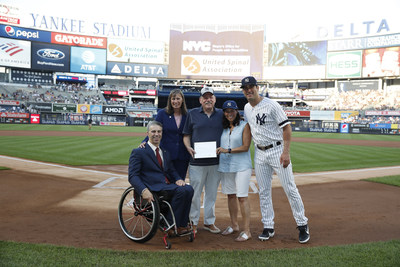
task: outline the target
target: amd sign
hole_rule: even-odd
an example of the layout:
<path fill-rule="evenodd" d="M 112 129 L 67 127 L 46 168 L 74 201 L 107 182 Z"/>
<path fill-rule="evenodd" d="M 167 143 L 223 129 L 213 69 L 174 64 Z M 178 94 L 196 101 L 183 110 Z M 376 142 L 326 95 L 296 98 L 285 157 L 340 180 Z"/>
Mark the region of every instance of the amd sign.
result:
<path fill-rule="evenodd" d="M 110 114 L 125 115 L 126 112 L 125 107 L 117 106 L 103 106 L 103 114 Z"/>

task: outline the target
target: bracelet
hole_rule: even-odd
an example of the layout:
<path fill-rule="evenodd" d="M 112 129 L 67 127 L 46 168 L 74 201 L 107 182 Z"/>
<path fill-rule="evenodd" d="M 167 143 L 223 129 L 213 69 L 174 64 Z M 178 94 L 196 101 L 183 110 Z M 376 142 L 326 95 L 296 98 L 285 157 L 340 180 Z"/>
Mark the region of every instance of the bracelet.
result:
<path fill-rule="evenodd" d="M 228 150 L 228 153 L 232 153 L 230 152 L 232 151 L 230 147 Z"/>

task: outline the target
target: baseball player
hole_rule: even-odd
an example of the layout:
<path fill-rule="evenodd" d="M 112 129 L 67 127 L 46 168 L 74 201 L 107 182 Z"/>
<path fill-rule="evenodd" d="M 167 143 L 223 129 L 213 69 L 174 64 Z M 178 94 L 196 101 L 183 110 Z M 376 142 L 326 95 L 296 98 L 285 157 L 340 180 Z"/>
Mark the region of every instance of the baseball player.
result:
<path fill-rule="evenodd" d="M 287 117 L 282 108 L 276 101 L 263 97 L 259 95 L 259 87 L 255 78 L 251 76 L 242 79 L 242 83 L 241 87 L 244 95 L 248 101 L 244 108 L 244 115 L 250 126 L 255 148 L 254 162 L 256 178 L 259 186 L 260 207 L 262 216 L 262 221 L 264 228 L 262 234 L 258 236 L 261 241 L 265 241 L 274 236 L 274 214 L 271 191 L 272 176 L 274 172 L 278 175 L 283 188 L 289 201 L 293 215 L 299 231 L 299 243 L 306 243 L 310 238 L 308 224 L 308 220 L 305 214 L 304 206 L 300 195 L 294 180 L 290 158 L 291 127 Z"/>

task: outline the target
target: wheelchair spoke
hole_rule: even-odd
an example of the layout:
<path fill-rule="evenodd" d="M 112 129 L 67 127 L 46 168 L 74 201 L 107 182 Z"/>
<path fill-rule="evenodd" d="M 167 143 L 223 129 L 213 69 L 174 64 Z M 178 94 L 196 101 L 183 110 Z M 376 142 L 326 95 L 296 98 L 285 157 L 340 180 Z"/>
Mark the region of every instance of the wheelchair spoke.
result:
<path fill-rule="evenodd" d="M 136 193 L 133 188 L 128 188 L 124 193 L 120 201 L 118 214 L 119 218 L 120 225 L 126 236 L 132 240 L 138 242 L 145 242 L 152 238 L 155 234 L 157 230 L 159 222 L 159 205 L 157 200 L 149 202 Z"/>

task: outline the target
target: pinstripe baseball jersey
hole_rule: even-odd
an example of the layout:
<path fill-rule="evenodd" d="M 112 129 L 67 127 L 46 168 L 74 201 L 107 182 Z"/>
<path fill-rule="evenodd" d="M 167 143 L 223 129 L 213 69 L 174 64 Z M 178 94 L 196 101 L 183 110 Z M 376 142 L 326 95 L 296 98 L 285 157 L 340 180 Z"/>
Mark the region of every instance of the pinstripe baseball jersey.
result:
<path fill-rule="evenodd" d="M 244 108 L 244 114 L 245 120 L 249 122 L 254 143 L 260 145 L 264 146 L 269 144 L 275 141 L 281 141 L 283 138 L 283 132 L 282 127 L 290 123 L 285 113 L 279 103 L 275 101 L 265 97 L 253 108 L 248 102 Z"/>

